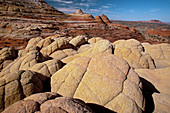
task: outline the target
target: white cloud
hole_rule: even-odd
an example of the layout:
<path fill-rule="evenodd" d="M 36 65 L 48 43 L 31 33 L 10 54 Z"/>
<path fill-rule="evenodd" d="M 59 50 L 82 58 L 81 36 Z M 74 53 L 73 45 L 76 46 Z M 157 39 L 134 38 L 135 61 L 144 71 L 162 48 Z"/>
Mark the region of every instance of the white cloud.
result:
<path fill-rule="evenodd" d="M 52 0 L 50 1 L 54 1 L 63 3 L 70 4 L 74 2 L 72 1 L 60 0 Z"/>
<path fill-rule="evenodd" d="M 148 11 L 151 12 L 152 12 L 152 13 L 161 11 L 161 9 L 152 9 Z"/>
<path fill-rule="evenodd" d="M 133 13 L 135 12 L 134 9 L 130 9 L 129 11 L 128 9 L 128 12 Z"/>
<path fill-rule="evenodd" d="M 54 7 L 58 10 L 64 12 L 72 13 L 77 11 L 77 9 L 73 8 L 60 8 Z"/>
<path fill-rule="evenodd" d="M 90 9 L 90 11 L 95 12 L 99 12 L 101 10 L 97 9 Z"/>
<path fill-rule="evenodd" d="M 109 8 L 109 6 L 102 6 L 102 8 Z"/>
<path fill-rule="evenodd" d="M 77 3 L 76 5 L 89 7 L 89 4 L 87 3 Z"/>

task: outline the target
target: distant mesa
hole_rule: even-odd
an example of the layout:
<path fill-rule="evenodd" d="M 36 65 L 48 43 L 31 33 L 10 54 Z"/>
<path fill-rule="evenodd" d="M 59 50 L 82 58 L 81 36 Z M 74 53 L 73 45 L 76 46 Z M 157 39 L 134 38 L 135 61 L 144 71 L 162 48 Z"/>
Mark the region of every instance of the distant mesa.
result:
<path fill-rule="evenodd" d="M 151 20 L 148 22 L 157 23 L 164 23 L 159 20 Z"/>
<path fill-rule="evenodd" d="M 151 20 L 149 21 L 140 21 L 138 22 L 150 23 L 156 23 L 165 24 L 167 24 L 159 20 Z"/>

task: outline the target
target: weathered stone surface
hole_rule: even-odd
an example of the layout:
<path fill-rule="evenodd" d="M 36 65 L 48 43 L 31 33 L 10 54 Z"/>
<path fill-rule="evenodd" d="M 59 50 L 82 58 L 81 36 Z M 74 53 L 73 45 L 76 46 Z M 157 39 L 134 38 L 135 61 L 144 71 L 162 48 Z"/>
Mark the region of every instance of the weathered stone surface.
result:
<path fill-rule="evenodd" d="M 108 107 L 110 109 L 116 111 L 116 112 L 120 112 L 123 108 L 124 111 L 126 108 L 122 106 L 114 108 L 115 107 L 109 106 L 109 107 L 106 105 L 109 103 L 115 102 L 115 97 L 116 99 L 118 95 L 122 94 L 133 104 L 130 106 L 135 108 L 128 108 L 132 111 L 135 110 L 139 112 L 145 108 L 144 98 L 143 97 L 142 92 L 140 88 L 140 81 L 138 75 L 131 69 L 130 74 L 129 71 L 130 68 L 127 62 L 120 58 L 111 54 L 96 53 L 92 55 L 87 57 L 88 56 L 82 56 L 75 59 L 70 62 L 65 66 L 54 74 L 53 75 L 51 79 L 51 87 L 53 92 L 56 92 L 64 96 L 77 98 L 82 100 L 88 103 L 93 103 L 97 104 Z M 123 101 L 122 100 L 121 105 L 125 105 L 128 101 Z M 134 78 L 134 79 L 130 76 L 133 76 L 137 78 Z M 127 80 L 127 84 L 123 82 Z"/>
<path fill-rule="evenodd" d="M 163 93 L 166 94 L 170 95 L 170 89 L 169 91 L 170 87 L 170 82 L 169 84 L 170 78 L 169 74 L 170 72 L 170 67 L 165 67 L 167 68 L 161 68 L 152 70 L 146 69 L 135 69 L 135 70 L 138 74 L 139 76 L 145 79 L 153 84 L 154 86 L 158 91 Z"/>
<path fill-rule="evenodd" d="M 7 113 L 11 112 L 15 113 L 20 112 L 29 112 L 46 113 L 69 113 L 85 113 L 83 112 L 89 113 L 93 113 L 93 111 L 82 101 L 71 98 L 65 97 L 60 97 L 58 94 L 54 93 L 47 92 L 45 93 L 40 93 L 32 95 L 29 97 L 25 98 L 25 99 L 15 103 L 3 111 L 3 113 Z"/>
<path fill-rule="evenodd" d="M 151 96 L 146 98 L 152 99 L 153 97 L 153 103 L 149 103 L 152 104 L 149 106 L 154 106 L 154 109 L 153 107 L 152 112 L 157 113 L 165 112 L 169 112 L 170 108 L 169 110 L 170 105 L 169 101 L 170 97 L 170 90 L 169 92 L 170 86 L 170 82 L 169 84 L 170 78 L 169 74 L 170 72 L 170 67 L 165 67 L 167 68 L 161 68 L 152 70 L 146 69 L 135 69 L 135 70 L 143 80 L 144 88 L 145 88 L 144 93 L 148 94 L 146 95 L 147 97 L 149 93 L 150 95 Z M 148 101 L 147 99 L 146 101 Z"/>
<path fill-rule="evenodd" d="M 66 38 L 62 37 L 63 38 L 58 38 L 52 43 L 48 46 L 44 48 L 42 48 L 40 52 L 45 55 L 50 55 L 54 52 L 58 50 L 63 49 L 70 47 L 69 42 L 70 41 Z"/>
<path fill-rule="evenodd" d="M 124 94 L 122 93 L 120 93 L 120 94 L 107 104 L 106 103 L 106 107 L 111 109 L 115 111 L 117 111 L 121 113 L 142 113 L 142 111 L 133 100 Z"/>
<path fill-rule="evenodd" d="M 111 43 L 109 42 L 111 41 L 105 40 L 101 40 L 96 43 L 92 45 L 90 49 L 86 49 L 88 50 L 81 53 L 73 55 L 75 56 L 70 56 L 62 60 L 64 63 L 67 63 L 73 60 L 78 57 L 83 56 L 90 57 L 92 54 L 97 53 L 101 53 L 112 54 L 113 50 L 113 47 Z"/>
<path fill-rule="evenodd" d="M 151 69 L 155 68 L 155 66 L 151 57 L 147 53 L 143 52 L 143 48 L 139 41 L 138 41 L 134 39 L 131 39 L 127 40 L 119 40 L 113 43 L 114 46 L 115 44 L 115 47 L 114 54 L 120 57 L 121 57 L 127 61 L 130 65 L 131 66 L 135 68 L 146 68 L 144 69 L 148 68 Z"/>
<path fill-rule="evenodd" d="M 153 95 L 153 99 L 155 106 L 155 108 L 154 113 L 168 113 L 170 110 L 170 95 L 168 95 L 161 93 L 163 94 L 155 93 Z"/>
<path fill-rule="evenodd" d="M 155 61 L 155 59 L 158 60 L 165 60 L 169 61 L 170 59 L 170 44 L 166 43 L 152 45 L 148 43 L 142 43 L 142 44 L 144 48 L 146 53 L 148 53 Z"/>
<path fill-rule="evenodd" d="M 80 36 L 82 35 L 78 36 L 72 39 L 69 43 L 75 46 L 76 47 L 77 47 L 85 43 L 87 39 L 87 37 L 85 36 Z"/>
<path fill-rule="evenodd" d="M 79 54 L 80 53 L 84 52 L 88 50 L 92 47 L 90 44 L 86 44 L 81 46 L 80 47 L 78 50 Z"/>
<path fill-rule="evenodd" d="M 43 75 L 38 74 L 38 73 L 27 70 L 25 71 L 21 70 L 19 71 L 14 71 L 14 72 L 4 76 L 0 78 L 0 98 L 1 96 L 0 105 L 1 105 L 0 108 L 1 111 L 9 106 L 15 102 L 20 100 L 24 98 L 25 97 L 30 96 L 32 94 L 37 93 L 43 91 L 43 84 L 40 78 Z"/>
<path fill-rule="evenodd" d="M 60 50 L 56 51 L 49 56 L 52 57 L 54 59 L 58 60 L 62 60 L 63 58 L 77 54 L 77 51 L 73 49 L 62 49 L 64 50 Z"/>
<path fill-rule="evenodd" d="M 6 110 L 1 113 L 11 113 L 9 112 L 13 113 L 17 113 L 20 112 L 18 113 L 31 112 L 36 112 L 39 108 L 39 103 L 31 100 L 26 100 L 28 101 L 19 101 L 15 103 L 6 109 L 4 109 Z"/>

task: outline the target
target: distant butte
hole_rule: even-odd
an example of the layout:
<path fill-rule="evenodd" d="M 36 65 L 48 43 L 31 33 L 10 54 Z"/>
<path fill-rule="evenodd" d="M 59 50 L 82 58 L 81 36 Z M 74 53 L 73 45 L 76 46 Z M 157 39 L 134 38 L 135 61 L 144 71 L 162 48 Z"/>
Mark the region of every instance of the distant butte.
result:
<path fill-rule="evenodd" d="M 68 15 L 75 16 L 80 16 L 84 17 L 95 18 L 90 14 L 82 13 L 84 12 L 80 9 L 79 9 L 74 13 L 72 13 Z"/>
<path fill-rule="evenodd" d="M 149 21 L 138 21 L 138 22 L 151 23 L 156 23 L 165 24 L 167 24 L 159 20 L 151 20 Z"/>

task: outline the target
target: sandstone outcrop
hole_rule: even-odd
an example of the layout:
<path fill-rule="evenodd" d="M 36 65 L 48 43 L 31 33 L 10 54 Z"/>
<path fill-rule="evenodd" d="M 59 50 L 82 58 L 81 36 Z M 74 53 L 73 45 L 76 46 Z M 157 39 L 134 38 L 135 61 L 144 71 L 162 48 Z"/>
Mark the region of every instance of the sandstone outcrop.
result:
<path fill-rule="evenodd" d="M 100 23 L 104 23 L 104 22 L 100 16 L 98 14 L 95 18 L 95 21 Z"/>
<path fill-rule="evenodd" d="M 111 54 L 98 53 L 94 53 L 93 55 L 86 57 L 88 56 L 82 56 L 75 59 L 68 63 L 61 69 L 54 74 L 51 78 L 51 84 L 52 92 L 56 92 L 64 96 L 69 97 L 77 98 L 82 100 L 86 102 L 87 103 L 93 103 L 101 105 L 106 107 L 107 108 L 117 112 L 143 112 L 141 111 L 145 109 L 145 102 L 142 94 L 140 81 L 138 75 L 134 72 L 132 68 L 129 67 L 128 63 L 124 60 L 118 57 Z M 128 104 L 128 108 L 126 107 Z"/>
<path fill-rule="evenodd" d="M 94 17 L 90 14 L 82 13 L 84 12 L 80 9 L 79 9 L 74 13 L 68 15 L 75 16 L 79 16 L 88 18 L 93 19 Z"/>
<path fill-rule="evenodd" d="M 111 23 L 111 22 L 106 15 L 103 14 L 100 16 L 105 23 Z"/>
<path fill-rule="evenodd" d="M 149 69 L 147 68 L 151 69 L 155 68 L 154 62 L 153 61 L 149 54 L 148 55 L 145 51 L 144 53 L 143 47 L 140 42 L 134 39 L 131 39 L 127 40 L 119 40 L 113 43 L 114 47 L 115 45 L 114 54 L 116 55 L 123 58 L 124 59 L 129 63 L 129 65 L 135 68 L 142 68 Z"/>
<path fill-rule="evenodd" d="M 9 106 L 15 102 L 16 102 L 24 98 L 25 97 L 30 96 L 30 95 L 35 93 L 42 92 L 43 90 L 43 84 L 40 78 L 43 76 L 35 72 L 27 70 L 25 71 L 21 70 L 17 71 L 15 70 L 14 72 L 4 76 L 0 78 L 0 111 L 2 111 Z"/>
<path fill-rule="evenodd" d="M 26 98 L 25 99 L 15 103 L 3 111 L 3 113 L 7 113 L 11 112 L 15 113 L 20 112 L 33 112 L 42 113 L 46 112 L 55 113 L 85 113 L 83 112 L 89 113 L 93 113 L 93 111 L 82 101 L 71 98 L 66 97 L 62 97 L 59 95 L 55 93 L 45 92 L 47 93 L 40 93 L 32 95 Z"/>

